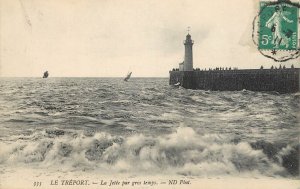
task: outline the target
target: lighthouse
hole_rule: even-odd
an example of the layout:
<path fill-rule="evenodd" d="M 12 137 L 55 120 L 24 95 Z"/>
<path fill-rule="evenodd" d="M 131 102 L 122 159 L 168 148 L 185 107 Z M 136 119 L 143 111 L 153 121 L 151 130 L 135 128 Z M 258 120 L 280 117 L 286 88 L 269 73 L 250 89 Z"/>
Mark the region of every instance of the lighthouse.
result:
<path fill-rule="evenodd" d="M 255 91 L 275 91 L 281 93 L 295 93 L 300 91 L 300 68 L 296 68 L 293 66 L 290 68 L 282 68 L 274 69 L 271 66 L 271 69 L 263 69 L 263 67 L 259 69 L 242 69 L 242 70 L 227 68 L 220 68 L 200 70 L 199 68 L 193 69 L 193 54 L 192 49 L 194 42 L 191 38 L 188 27 L 188 32 L 184 41 L 185 50 L 184 61 L 179 64 L 179 68 L 173 68 L 170 72 L 169 84 L 178 87 L 180 86 L 187 89 L 195 89 L 217 91 L 236 91 L 245 89 Z"/>
<path fill-rule="evenodd" d="M 194 43 L 194 42 L 191 38 L 191 36 L 188 31 L 188 35 L 186 36 L 186 40 L 184 42 L 185 48 L 184 65 L 184 71 L 193 71 L 193 56 L 192 47 Z"/>

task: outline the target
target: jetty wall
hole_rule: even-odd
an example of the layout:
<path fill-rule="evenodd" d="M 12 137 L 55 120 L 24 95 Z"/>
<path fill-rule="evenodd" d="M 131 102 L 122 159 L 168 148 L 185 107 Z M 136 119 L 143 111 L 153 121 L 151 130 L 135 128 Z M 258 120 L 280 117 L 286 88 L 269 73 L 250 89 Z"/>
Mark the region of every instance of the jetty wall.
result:
<path fill-rule="evenodd" d="M 203 71 L 199 70 L 191 71 L 170 71 L 170 75 L 169 84 L 173 85 L 179 82 L 182 87 L 189 89 L 214 90 L 227 91 L 243 90 L 244 89 L 254 91 L 276 91 L 282 93 L 292 93 L 300 91 L 300 68 L 286 68 L 284 69 L 255 69 L 233 70 L 215 70 Z"/>

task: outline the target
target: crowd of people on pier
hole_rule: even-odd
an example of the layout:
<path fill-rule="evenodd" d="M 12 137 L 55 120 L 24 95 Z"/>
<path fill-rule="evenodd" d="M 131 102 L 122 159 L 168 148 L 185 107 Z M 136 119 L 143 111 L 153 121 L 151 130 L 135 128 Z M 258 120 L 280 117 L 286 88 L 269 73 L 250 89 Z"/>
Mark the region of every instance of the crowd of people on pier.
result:
<path fill-rule="evenodd" d="M 278 68 L 275 66 L 274 68 L 273 64 L 270 69 L 280 69 L 286 69 L 286 66 L 285 65 L 281 66 L 281 63 L 279 67 L 280 68 Z M 293 63 L 291 66 L 292 70 L 294 67 Z M 261 66 L 261 69 L 263 69 L 263 66 Z"/>
<path fill-rule="evenodd" d="M 194 68 L 193 71 L 213 71 L 228 70 L 238 70 L 238 68 L 236 67 L 233 68 L 229 67 L 217 67 L 215 68 L 209 68 L 208 70 L 205 68 L 206 69 Z M 280 66 L 277 68 L 277 67 L 272 65 L 270 69 L 282 69 L 286 69 L 286 67 L 284 64 L 283 67 L 280 63 Z M 179 68 L 173 68 L 172 71 L 179 71 Z M 293 63 L 291 66 L 292 70 L 294 67 Z M 264 69 L 263 65 L 262 67 L 261 65 L 260 69 Z"/>

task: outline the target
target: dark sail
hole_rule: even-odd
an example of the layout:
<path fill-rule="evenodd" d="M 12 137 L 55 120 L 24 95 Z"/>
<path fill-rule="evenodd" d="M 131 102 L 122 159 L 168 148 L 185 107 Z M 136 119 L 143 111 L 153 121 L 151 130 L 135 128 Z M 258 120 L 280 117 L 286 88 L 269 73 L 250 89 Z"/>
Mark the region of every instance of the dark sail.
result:
<path fill-rule="evenodd" d="M 48 78 L 49 74 L 47 70 L 46 72 L 44 72 L 43 78 Z"/>
<path fill-rule="evenodd" d="M 126 77 L 125 76 L 124 81 L 128 81 L 130 79 L 132 72 L 128 73 Z"/>

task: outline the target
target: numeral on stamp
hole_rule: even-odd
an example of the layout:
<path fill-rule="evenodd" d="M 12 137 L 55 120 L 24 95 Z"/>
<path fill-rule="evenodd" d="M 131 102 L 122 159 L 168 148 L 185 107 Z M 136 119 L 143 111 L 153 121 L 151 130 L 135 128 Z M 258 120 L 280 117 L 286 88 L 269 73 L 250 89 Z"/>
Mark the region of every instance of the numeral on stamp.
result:
<path fill-rule="evenodd" d="M 268 42 L 272 40 L 272 36 L 266 35 L 262 35 L 262 37 L 261 44 L 263 45 L 267 45 L 270 43 Z"/>

